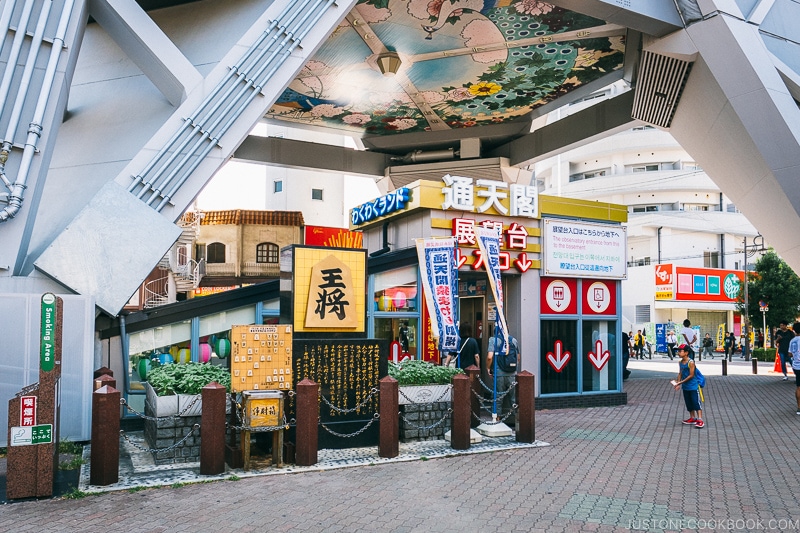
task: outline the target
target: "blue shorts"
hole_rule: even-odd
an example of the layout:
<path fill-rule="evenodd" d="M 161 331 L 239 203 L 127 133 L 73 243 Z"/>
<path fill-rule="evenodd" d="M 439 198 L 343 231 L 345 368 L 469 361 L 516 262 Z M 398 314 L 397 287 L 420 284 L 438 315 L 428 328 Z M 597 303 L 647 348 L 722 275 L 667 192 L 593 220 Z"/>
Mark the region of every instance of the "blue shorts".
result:
<path fill-rule="evenodd" d="M 697 411 L 702 409 L 700 400 L 698 390 L 683 390 L 684 399 L 686 406 L 687 411 Z"/>

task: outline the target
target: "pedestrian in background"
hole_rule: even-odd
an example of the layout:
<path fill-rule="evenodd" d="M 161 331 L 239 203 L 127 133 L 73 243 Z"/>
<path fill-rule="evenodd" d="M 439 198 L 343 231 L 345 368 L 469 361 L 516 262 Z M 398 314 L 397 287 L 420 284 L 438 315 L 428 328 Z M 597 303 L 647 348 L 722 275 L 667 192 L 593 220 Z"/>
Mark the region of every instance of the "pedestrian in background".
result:
<path fill-rule="evenodd" d="M 699 360 L 702 360 L 702 355 L 706 355 L 711 357 L 711 359 L 714 359 L 713 340 L 710 336 L 710 334 L 706 333 L 703 339 L 702 348 L 703 348 L 702 353 Z"/>
<path fill-rule="evenodd" d="M 789 352 L 792 356 L 791 363 L 792 368 L 795 375 L 796 387 L 795 395 L 797 407 L 796 415 L 800 415 L 800 322 L 795 322 L 792 327 L 794 335 L 789 344 Z"/>
<path fill-rule="evenodd" d="M 666 340 L 668 351 L 668 355 L 671 361 L 674 359 L 675 351 L 675 347 L 677 343 L 677 338 L 674 331 L 670 330 L 667 335 Z"/>
<path fill-rule="evenodd" d="M 783 374 L 782 381 L 788 381 L 787 366 L 786 368 L 787 363 L 790 359 L 790 343 L 795 336 L 792 330 L 789 330 L 787 321 L 781 321 L 777 332 L 776 333 L 776 340 L 777 350 L 781 365 L 781 370 Z M 794 370 L 794 363 L 792 359 L 792 367 Z"/>
<path fill-rule="evenodd" d="M 635 358 L 643 359 L 644 336 L 642 335 L 642 331 L 640 328 L 634 338 L 634 348 Z"/>
<path fill-rule="evenodd" d="M 678 356 L 680 357 L 679 366 L 679 372 L 676 378 L 672 383 L 675 390 L 682 389 L 687 412 L 689 410 L 689 418 L 682 421 L 684 424 L 691 425 L 698 429 L 704 428 L 705 424 L 702 418 L 702 405 L 700 400 L 698 380 L 695 376 L 695 362 L 689 358 L 688 346 L 682 343 L 677 349 Z M 798 408 L 798 414 L 800 414 L 800 405 Z"/>
<path fill-rule="evenodd" d="M 685 319 L 683 322 L 683 327 L 681 331 L 681 343 L 686 345 L 690 359 L 694 360 L 694 352 L 693 345 L 697 340 L 697 336 L 695 331 L 691 327 L 691 323 L 689 319 Z"/>

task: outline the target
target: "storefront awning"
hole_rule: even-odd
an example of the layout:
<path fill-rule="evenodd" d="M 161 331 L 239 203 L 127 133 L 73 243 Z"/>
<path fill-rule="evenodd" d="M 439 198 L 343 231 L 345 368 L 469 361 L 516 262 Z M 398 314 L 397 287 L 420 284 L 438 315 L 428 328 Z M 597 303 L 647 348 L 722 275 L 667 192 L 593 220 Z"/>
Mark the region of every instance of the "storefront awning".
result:
<path fill-rule="evenodd" d="M 736 303 L 714 302 L 702 302 L 680 301 L 654 301 L 654 309 L 681 309 L 696 310 L 719 311 L 736 311 Z"/>

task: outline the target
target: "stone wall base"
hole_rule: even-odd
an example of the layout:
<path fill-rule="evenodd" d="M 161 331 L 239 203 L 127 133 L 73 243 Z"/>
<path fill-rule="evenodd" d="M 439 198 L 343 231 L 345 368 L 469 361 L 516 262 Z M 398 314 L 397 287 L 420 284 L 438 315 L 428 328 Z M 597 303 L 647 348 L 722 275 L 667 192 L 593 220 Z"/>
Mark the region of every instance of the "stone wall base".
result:
<path fill-rule="evenodd" d="M 406 442 L 444 439 L 444 434 L 451 429 L 451 419 L 448 410 L 451 406 L 451 402 L 434 402 L 432 403 L 406 404 L 399 406 L 402 417 L 399 419 L 400 429 L 400 442 Z M 448 417 L 441 424 L 429 429 L 421 429 L 417 426 L 430 426 L 444 417 Z M 401 418 L 405 417 L 407 421 Z"/>

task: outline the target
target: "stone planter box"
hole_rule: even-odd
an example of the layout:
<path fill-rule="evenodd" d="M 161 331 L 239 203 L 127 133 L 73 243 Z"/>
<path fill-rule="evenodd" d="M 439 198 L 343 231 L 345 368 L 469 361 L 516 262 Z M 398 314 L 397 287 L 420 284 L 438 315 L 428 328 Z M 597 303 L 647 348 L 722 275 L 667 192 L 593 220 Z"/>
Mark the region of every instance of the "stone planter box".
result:
<path fill-rule="evenodd" d="M 399 405 L 415 404 L 437 402 L 452 402 L 452 385 L 449 384 L 445 385 L 431 384 L 433 385 L 406 385 L 400 386 Z"/>
<path fill-rule="evenodd" d="M 177 415 L 179 412 L 181 417 L 189 417 L 200 416 L 202 412 L 202 405 L 201 394 L 193 395 L 181 394 L 166 396 L 158 396 L 155 391 L 149 383 L 145 383 L 146 393 L 146 408 L 145 415 L 156 417 L 164 417 Z M 226 412 L 230 414 L 230 401 L 226 406 Z"/>

